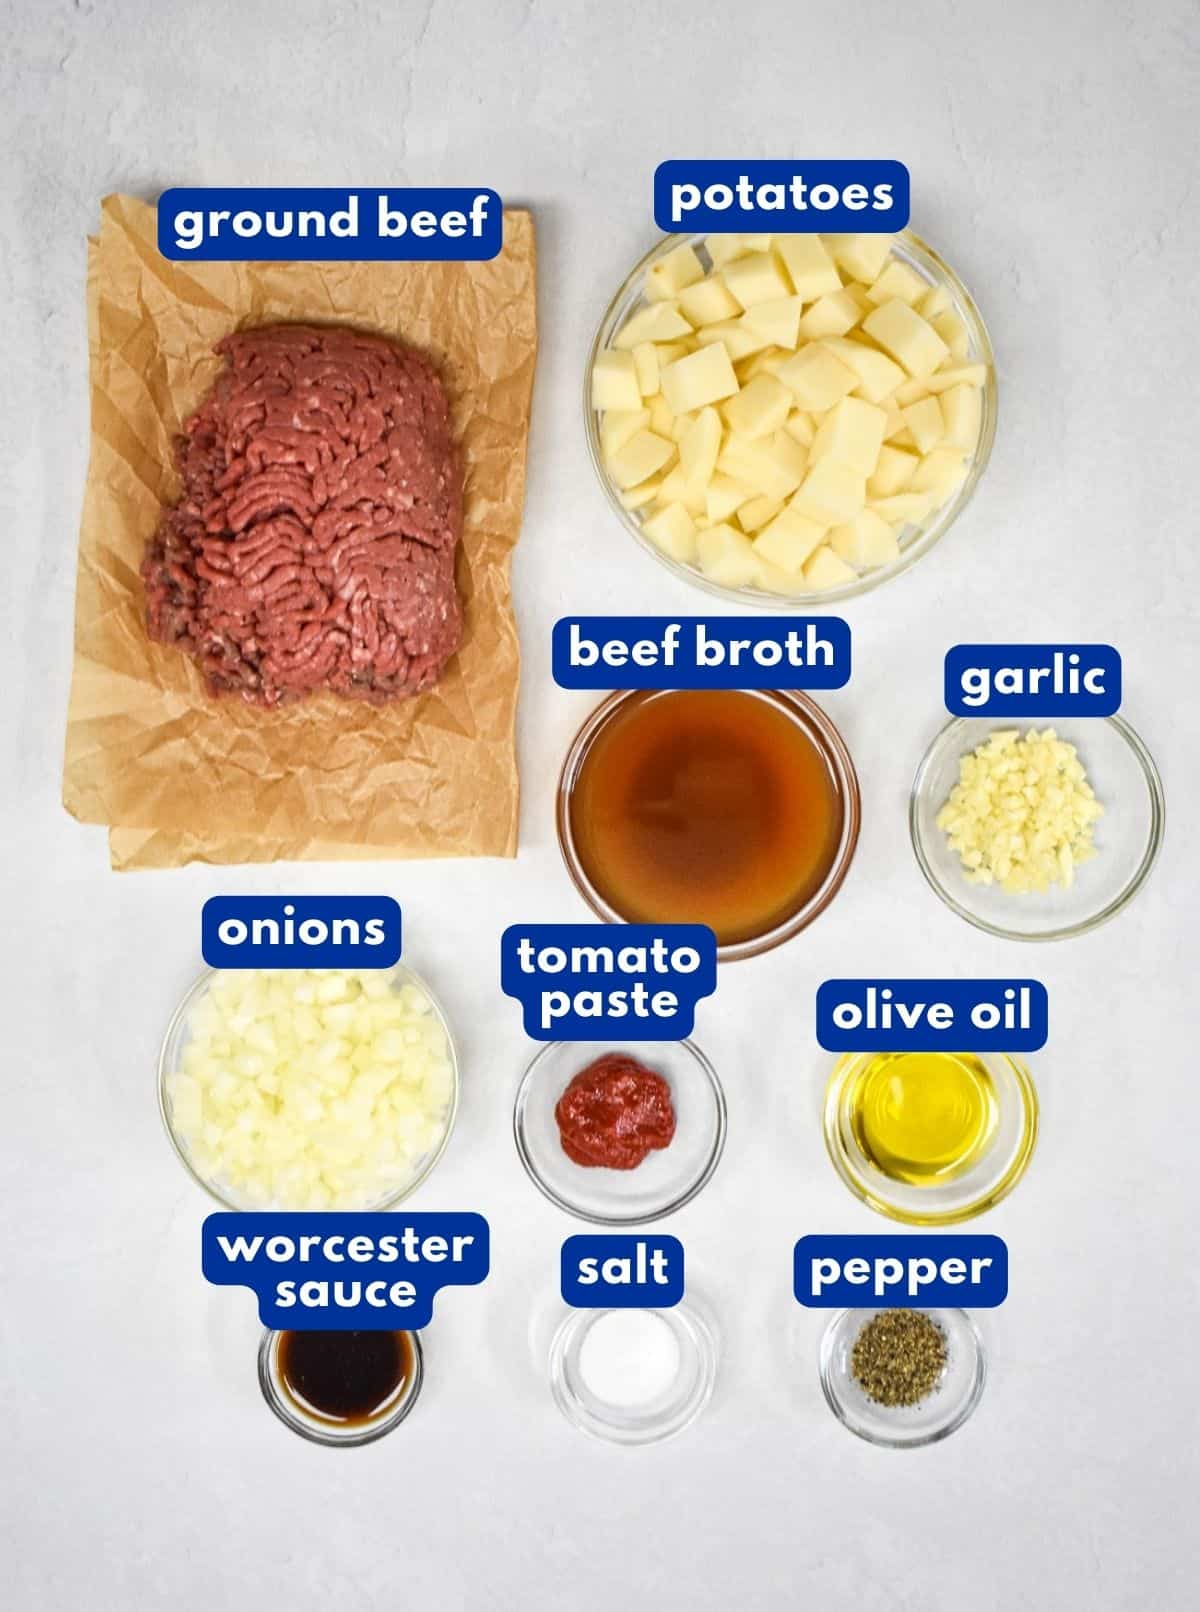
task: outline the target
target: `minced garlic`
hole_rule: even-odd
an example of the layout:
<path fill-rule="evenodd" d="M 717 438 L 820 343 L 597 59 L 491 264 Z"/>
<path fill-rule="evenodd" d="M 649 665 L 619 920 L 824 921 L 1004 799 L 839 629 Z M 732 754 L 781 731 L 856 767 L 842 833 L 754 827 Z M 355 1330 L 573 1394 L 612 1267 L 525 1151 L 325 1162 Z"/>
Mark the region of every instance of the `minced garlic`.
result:
<path fill-rule="evenodd" d="M 959 779 L 935 820 L 962 862 L 966 878 L 970 883 L 995 884 L 1015 893 L 1044 892 L 1053 884 L 1071 887 L 1076 866 L 1094 856 L 1093 825 L 1105 810 L 1096 798 L 1074 746 L 1059 738 L 1053 728 L 1021 734 L 1014 730 L 998 732 L 960 762 Z"/>

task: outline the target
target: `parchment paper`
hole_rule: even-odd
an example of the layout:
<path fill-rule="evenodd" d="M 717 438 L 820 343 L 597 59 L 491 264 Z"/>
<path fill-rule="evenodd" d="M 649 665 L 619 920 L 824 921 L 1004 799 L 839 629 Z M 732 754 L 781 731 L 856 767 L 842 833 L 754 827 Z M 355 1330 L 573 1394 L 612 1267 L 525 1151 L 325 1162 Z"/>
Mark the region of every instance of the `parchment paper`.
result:
<path fill-rule="evenodd" d="M 89 250 L 89 341 L 92 421 L 91 454 L 80 535 L 74 666 L 64 768 L 64 804 L 81 821 L 109 824 L 114 867 L 310 858 L 515 854 L 518 798 L 514 733 L 520 661 L 509 591 L 509 562 L 519 531 L 536 338 L 534 235 L 528 212 L 506 210 L 504 249 L 492 263 L 176 264 L 157 254 L 153 206 L 116 195 L 103 203 L 101 232 Z M 433 691 L 380 709 L 322 694 L 274 712 L 206 695 L 199 672 L 185 654 L 147 640 L 139 566 L 162 503 L 178 495 L 171 444 L 221 369 L 212 345 L 232 328 L 280 320 L 344 322 L 407 341 L 431 354 L 446 387 L 465 464 L 464 532 L 457 575 L 465 612 L 464 642 Z"/>

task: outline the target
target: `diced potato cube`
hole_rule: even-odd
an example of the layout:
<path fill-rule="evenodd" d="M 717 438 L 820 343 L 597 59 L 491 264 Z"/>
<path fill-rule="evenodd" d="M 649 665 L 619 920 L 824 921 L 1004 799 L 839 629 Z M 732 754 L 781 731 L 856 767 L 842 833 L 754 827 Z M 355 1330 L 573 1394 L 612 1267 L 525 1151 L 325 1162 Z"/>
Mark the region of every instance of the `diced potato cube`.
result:
<path fill-rule="evenodd" d="M 716 473 L 711 479 L 706 490 L 705 501 L 705 512 L 709 525 L 726 521 L 755 496 L 751 488 L 727 475 Z"/>
<path fill-rule="evenodd" d="M 726 320 L 703 327 L 697 333 L 701 347 L 722 344 L 732 360 L 739 360 L 760 351 L 770 344 L 767 337 L 746 323 L 743 315 L 735 319 Z"/>
<path fill-rule="evenodd" d="M 893 237 L 886 234 L 832 234 L 824 237 L 827 248 L 835 263 L 853 279 L 869 285 L 879 277 L 889 256 L 893 243 Z"/>
<path fill-rule="evenodd" d="M 895 531 L 875 510 L 864 508 L 850 522 L 833 528 L 829 535 L 830 546 L 841 559 L 861 570 L 875 568 L 891 563 L 899 556 L 899 546 Z"/>
<path fill-rule="evenodd" d="M 823 411 L 829 409 L 857 386 L 857 374 L 822 344 L 811 344 L 783 363 L 776 372 L 777 378 L 791 391 L 801 409 Z"/>
<path fill-rule="evenodd" d="M 798 573 L 809 556 L 824 539 L 828 527 L 788 507 L 778 513 L 759 533 L 754 542 L 755 553 L 770 563 L 792 573 Z"/>
<path fill-rule="evenodd" d="M 854 392 L 871 403 L 879 404 L 905 382 L 906 377 L 903 369 L 884 353 L 864 342 L 843 337 L 833 337 L 826 340 L 825 345 L 842 362 L 854 371 L 859 381 Z"/>
<path fill-rule="evenodd" d="M 946 344 L 952 357 L 958 360 L 964 360 L 968 357 L 970 341 L 967 327 L 955 312 L 948 311 L 933 316 L 930 321 L 939 335 Z"/>
<path fill-rule="evenodd" d="M 942 441 L 946 429 L 940 404 L 936 397 L 926 397 L 900 410 L 907 428 L 910 432 L 919 452 L 925 454 Z"/>
<path fill-rule="evenodd" d="M 912 377 L 919 379 L 931 376 L 950 351 L 935 330 L 909 306 L 897 298 L 883 304 L 864 319 L 862 329 L 905 368 Z"/>
<path fill-rule="evenodd" d="M 885 408 L 888 418 L 884 439 L 885 443 L 899 443 L 902 437 L 909 439 L 907 445 L 911 447 L 911 433 L 909 433 L 900 408 L 892 397 L 884 400 L 881 406 Z"/>
<path fill-rule="evenodd" d="M 620 501 L 625 508 L 631 511 L 635 511 L 654 501 L 662 483 L 662 477 L 652 477 L 644 482 L 619 494 Z"/>
<path fill-rule="evenodd" d="M 692 327 L 675 302 L 647 303 L 633 313 L 615 337 L 613 346 L 619 350 L 631 350 L 640 343 L 670 340 L 691 335 Z"/>
<path fill-rule="evenodd" d="M 792 394 L 773 376 L 763 373 L 745 385 L 740 392 L 722 404 L 722 413 L 730 428 L 751 439 L 767 435 L 782 427 L 792 406 Z"/>
<path fill-rule="evenodd" d="M 605 456 L 615 453 L 640 431 L 650 426 L 650 411 L 646 409 L 610 411 L 604 415 L 600 428 L 600 441 Z"/>
<path fill-rule="evenodd" d="M 804 566 L 803 575 L 808 586 L 816 590 L 823 590 L 839 586 L 857 580 L 857 572 L 827 545 L 822 545 L 812 555 Z"/>
<path fill-rule="evenodd" d="M 755 492 L 772 499 L 783 500 L 797 488 L 803 478 L 807 462 L 806 451 L 792 438 L 781 430 L 768 439 L 751 440 L 733 432 L 726 442 L 718 459 L 718 469 L 753 488 Z"/>
<path fill-rule="evenodd" d="M 799 334 L 802 339 L 811 341 L 830 336 L 842 336 L 862 320 L 863 312 L 854 298 L 844 288 L 816 300 L 804 313 L 799 323 Z"/>
<path fill-rule="evenodd" d="M 633 353 L 606 350 L 597 355 L 592 374 L 592 407 L 597 410 L 637 411 L 641 408 L 642 396 L 638 383 Z"/>
<path fill-rule="evenodd" d="M 660 373 L 662 368 L 694 351 L 696 344 L 692 341 L 683 341 L 659 343 L 655 343 Z"/>
<path fill-rule="evenodd" d="M 805 590 L 802 575 L 788 571 L 767 561 L 764 557 L 755 553 L 756 568 L 754 582 L 756 586 L 774 593 L 793 598 Z"/>
<path fill-rule="evenodd" d="M 868 294 L 869 287 L 853 280 L 844 287 L 845 294 L 853 300 L 862 315 L 871 312 L 874 306 Z"/>
<path fill-rule="evenodd" d="M 822 296 L 840 290 L 841 282 L 836 265 L 820 235 L 794 234 L 775 236 L 775 248 L 785 267 L 793 289 L 805 302 L 811 302 Z"/>
<path fill-rule="evenodd" d="M 651 397 L 659 392 L 659 349 L 653 342 L 642 342 L 632 348 L 639 388 L 644 399 Z"/>
<path fill-rule="evenodd" d="M 649 429 L 661 436 L 673 437 L 676 417 L 661 394 L 656 394 L 649 402 Z"/>
<path fill-rule="evenodd" d="M 642 531 L 662 550 L 677 560 L 688 564 L 695 563 L 697 551 L 697 533 L 695 521 L 685 506 L 680 503 L 671 503 L 647 518 L 642 524 Z"/>
<path fill-rule="evenodd" d="M 929 283 L 911 267 L 896 259 L 892 259 L 871 286 L 868 295 L 873 304 L 880 305 L 894 298 L 912 306 L 929 290 Z"/>
<path fill-rule="evenodd" d="M 721 275 L 713 275 L 683 290 L 679 297 L 679 305 L 681 310 L 694 326 L 700 327 L 736 317 L 741 313 L 741 306 L 728 289 Z"/>
<path fill-rule="evenodd" d="M 783 507 L 782 501 L 759 495 L 746 502 L 737 512 L 737 520 L 743 531 L 752 535 L 774 519 Z"/>
<path fill-rule="evenodd" d="M 746 358 L 735 361 L 734 367 L 740 384 L 744 386 L 761 373 L 774 373 L 779 364 L 792 355 L 788 349 L 775 346 L 769 346 Z"/>
<path fill-rule="evenodd" d="M 765 251 L 752 253 L 727 265 L 724 270 L 725 285 L 745 310 L 759 303 L 789 296 L 791 289 L 774 254 Z"/>
<path fill-rule="evenodd" d="M 668 404 L 676 414 L 692 411 L 731 396 L 739 389 L 728 350 L 719 342 L 704 347 L 668 366 L 661 373 L 662 392 Z"/>
<path fill-rule="evenodd" d="M 682 290 L 702 280 L 705 274 L 703 264 L 690 244 L 682 243 L 652 265 L 645 275 L 645 293 L 647 300 L 652 302 L 673 298 Z"/>
<path fill-rule="evenodd" d="M 864 475 L 826 458 L 815 462 L 808 471 L 799 491 L 789 504 L 789 508 L 827 526 L 848 522 L 864 506 L 866 495 L 866 479 Z"/>
<path fill-rule="evenodd" d="M 807 413 L 801 410 L 793 408 L 788 416 L 783 429 L 803 446 L 810 447 L 815 435 L 815 429 L 811 416 Z"/>
<path fill-rule="evenodd" d="M 884 410 L 857 397 L 849 396 L 839 401 L 825 416 L 815 434 L 810 453 L 812 462 L 828 458 L 859 472 L 865 477 L 874 471 L 882 444 L 887 415 Z"/>
<path fill-rule="evenodd" d="M 675 444 L 647 430 L 642 430 L 631 438 L 622 448 L 607 458 L 606 463 L 616 485 L 622 489 L 634 486 L 644 481 L 675 457 L 677 450 Z"/>
<path fill-rule="evenodd" d="M 900 492 L 907 488 L 920 462 L 917 455 L 885 443 L 881 448 L 874 472 L 868 479 L 867 489 L 870 499 L 884 498 Z"/>
<path fill-rule="evenodd" d="M 932 323 L 936 316 L 952 308 L 952 298 L 946 285 L 937 285 L 926 289 L 916 303 L 917 311 L 926 319 Z"/>
<path fill-rule="evenodd" d="M 982 394 L 978 388 L 959 384 L 940 394 L 940 401 L 945 427 L 944 441 L 949 445 L 956 446 L 968 451 L 972 450 L 978 441 L 982 423 Z"/>
<path fill-rule="evenodd" d="M 957 447 L 941 446 L 935 448 L 924 456 L 910 484 L 910 491 L 915 493 L 930 492 L 936 496 L 939 504 L 947 499 L 965 477 L 966 471 L 963 451 Z"/>
<path fill-rule="evenodd" d="M 659 508 L 675 502 L 685 503 L 687 498 L 687 483 L 680 465 L 676 462 L 662 479 L 654 501 Z"/>
<path fill-rule="evenodd" d="M 896 526 L 918 522 L 924 519 L 934 507 L 934 501 L 928 493 L 903 492 L 886 498 L 873 499 L 868 507 L 872 509 L 891 525 Z"/>
<path fill-rule="evenodd" d="M 902 409 L 930 395 L 930 389 L 926 380 L 906 379 L 902 385 L 898 387 L 892 395 L 896 404 Z"/>
<path fill-rule="evenodd" d="M 746 586 L 753 582 L 756 570 L 755 555 L 749 538 L 729 525 L 721 523 L 699 532 L 697 540 L 697 557 L 700 568 L 706 576 L 718 584 L 730 587 Z"/>
<path fill-rule="evenodd" d="M 729 233 L 709 235 L 704 244 L 713 265 L 718 267 L 756 249 L 748 244 L 751 238 L 742 234 Z"/>
<path fill-rule="evenodd" d="M 679 439 L 679 460 L 686 484 L 686 494 L 689 505 L 703 504 L 708 484 L 713 475 L 722 437 L 721 419 L 714 407 L 704 407 L 689 421 Z"/>
<path fill-rule="evenodd" d="M 792 350 L 797 346 L 803 303 L 799 296 L 795 295 L 764 301 L 754 305 L 745 312 L 745 324 L 764 336 L 775 346 Z"/>
<path fill-rule="evenodd" d="M 957 385 L 965 385 L 982 389 L 986 381 L 988 370 L 984 363 L 944 368 L 927 378 L 926 385 L 930 393 L 944 392 Z"/>

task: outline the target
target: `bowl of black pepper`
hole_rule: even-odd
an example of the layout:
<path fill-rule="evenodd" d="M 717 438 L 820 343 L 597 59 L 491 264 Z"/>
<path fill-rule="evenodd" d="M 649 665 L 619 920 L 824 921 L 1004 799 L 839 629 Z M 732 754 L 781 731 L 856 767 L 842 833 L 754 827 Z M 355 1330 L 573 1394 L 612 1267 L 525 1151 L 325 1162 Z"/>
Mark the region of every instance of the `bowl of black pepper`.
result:
<path fill-rule="evenodd" d="M 820 1346 L 820 1378 L 826 1401 L 841 1423 L 858 1436 L 881 1447 L 912 1448 L 942 1440 L 963 1425 L 980 1401 L 987 1373 L 983 1342 L 970 1316 L 961 1309 L 865 1309 L 844 1310 L 831 1319 Z"/>

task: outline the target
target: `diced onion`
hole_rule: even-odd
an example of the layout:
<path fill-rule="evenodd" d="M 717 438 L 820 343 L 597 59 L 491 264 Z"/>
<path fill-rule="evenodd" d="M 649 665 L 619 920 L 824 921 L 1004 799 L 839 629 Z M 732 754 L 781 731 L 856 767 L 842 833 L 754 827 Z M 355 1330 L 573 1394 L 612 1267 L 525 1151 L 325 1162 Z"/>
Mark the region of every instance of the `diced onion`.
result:
<path fill-rule="evenodd" d="M 425 990 L 391 971 L 238 970 L 217 972 L 189 1015 L 180 1059 L 165 1081 L 168 1110 L 174 1133 L 197 1174 L 249 1206 L 292 1210 L 346 1210 L 372 1207 L 402 1191 L 444 1136 L 453 1097 L 453 1065 L 446 1031 Z"/>

